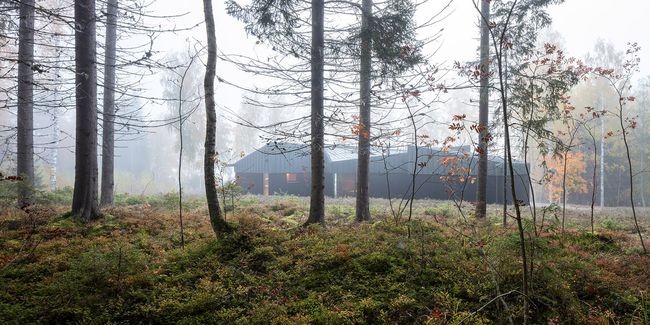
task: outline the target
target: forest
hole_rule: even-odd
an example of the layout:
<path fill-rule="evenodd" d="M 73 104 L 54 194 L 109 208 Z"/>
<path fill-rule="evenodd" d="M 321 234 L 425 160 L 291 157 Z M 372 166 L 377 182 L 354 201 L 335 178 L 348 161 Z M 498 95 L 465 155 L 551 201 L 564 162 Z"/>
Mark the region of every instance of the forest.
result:
<path fill-rule="evenodd" d="M 0 0 L 0 322 L 8 324 L 57 323 L 238 324 L 650 324 L 650 209 L 646 202 L 650 113 L 650 42 L 642 27 L 650 5 L 635 1 L 517 0 L 240 0 L 180 2 L 173 0 Z"/>

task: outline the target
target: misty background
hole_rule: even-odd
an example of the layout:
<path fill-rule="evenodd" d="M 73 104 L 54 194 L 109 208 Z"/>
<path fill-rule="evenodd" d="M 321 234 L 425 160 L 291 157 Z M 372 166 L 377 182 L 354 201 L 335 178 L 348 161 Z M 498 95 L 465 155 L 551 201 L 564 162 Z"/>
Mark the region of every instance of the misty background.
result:
<path fill-rule="evenodd" d="M 126 120 L 116 138 L 115 161 L 116 193 L 147 194 L 177 191 L 179 138 L 178 113 L 185 117 L 183 125 L 184 148 L 182 173 L 185 193 L 204 194 L 202 174 L 203 143 L 205 120 L 201 99 L 205 57 L 203 15 L 201 1 L 193 1 L 157 0 L 146 9 L 153 15 L 144 19 L 168 28 L 181 26 L 183 30 L 161 33 L 153 39 L 146 35 L 122 31 L 117 46 L 124 48 L 141 48 L 135 56 L 149 51 L 153 58 L 176 68 L 163 70 L 152 69 L 143 76 L 136 77 L 123 74 L 121 78 L 132 80 L 130 94 L 118 99 L 120 112 L 130 112 L 130 122 Z M 233 179 L 234 175 L 229 165 L 268 142 L 275 135 L 268 131 L 281 122 L 308 116 L 308 106 L 295 104 L 292 98 L 268 97 L 245 90 L 268 87 L 272 82 L 268 78 L 248 74 L 223 58 L 244 55 L 263 61 L 276 55 L 267 45 L 246 34 L 243 24 L 226 14 L 224 2 L 217 2 L 214 9 L 219 54 L 221 58 L 217 63 L 217 143 L 222 177 L 227 180 Z M 540 34 L 539 43 L 553 42 L 563 49 L 565 53 L 590 63 L 608 66 L 619 63 L 628 42 L 638 42 L 642 49 L 640 70 L 635 76 L 631 92 L 638 98 L 629 109 L 638 116 L 640 125 L 650 123 L 646 109 L 649 99 L 650 77 L 650 40 L 645 29 L 649 4 L 633 0 L 613 1 L 600 0 L 590 1 L 573 0 L 548 8 L 553 24 Z M 471 0 L 450 1 L 429 1 L 419 9 L 415 19 L 422 23 L 438 12 L 436 23 L 417 31 L 422 36 L 435 38 L 423 51 L 430 56 L 429 61 L 444 71 L 445 83 L 453 84 L 462 78 L 452 71 L 454 63 L 478 60 L 479 16 Z M 59 98 L 61 105 L 53 111 L 35 110 L 35 130 L 37 178 L 43 189 L 71 187 L 74 180 L 74 98 Z M 424 124 L 421 131 L 434 138 L 443 139 L 450 134 L 447 121 L 455 114 L 467 114 L 467 121 L 476 121 L 478 114 L 478 90 L 470 88 L 448 91 L 430 104 L 428 117 L 433 122 Z M 624 205 L 624 184 L 617 175 L 624 172 L 619 166 L 622 158 L 619 140 L 611 138 L 606 140 L 607 186 L 617 190 L 621 198 L 611 197 L 607 205 Z M 572 103 L 575 107 L 616 105 L 616 98 L 607 92 L 604 85 L 595 83 L 582 83 L 572 91 Z M 0 150 L 0 171 L 14 171 L 15 139 L 9 126 L 15 125 L 15 116 L 10 105 L 0 111 L 2 124 Z M 646 127 L 638 127 L 631 140 L 639 147 L 635 161 L 644 206 L 646 145 L 650 137 Z M 540 185 L 535 190 L 542 201 L 550 200 L 546 186 Z M 584 193 L 577 184 L 568 202 L 579 200 Z M 498 156 L 503 142 L 497 134 L 491 151 Z M 328 142 L 355 145 L 354 141 L 330 138 Z M 538 162 L 532 161 L 533 174 L 539 175 Z M 396 121 L 406 112 L 389 112 Z M 615 119 L 604 118 L 604 125 L 614 125 Z M 473 139 L 459 139 L 459 144 L 471 144 Z M 255 105 L 269 100 L 276 105 Z M 10 104 L 15 98 L 0 98 Z M 591 163 L 584 158 L 584 170 Z M 343 113 L 345 118 L 352 119 L 351 113 Z M 186 74 L 181 91 L 181 76 Z M 580 164 L 575 173 L 581 173 Z M 103 54 L 98 48 L 98 58 Z M 491 105 L 492 111 L 499 105 Z"/>

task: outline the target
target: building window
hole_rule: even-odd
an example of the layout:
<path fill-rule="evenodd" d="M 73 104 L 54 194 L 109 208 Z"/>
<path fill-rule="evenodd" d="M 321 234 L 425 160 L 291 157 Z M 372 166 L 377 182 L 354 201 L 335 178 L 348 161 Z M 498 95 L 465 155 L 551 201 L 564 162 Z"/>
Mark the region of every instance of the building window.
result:
<path fill-rule="evenodd" d="M 263 176 L 263 194 L 264 196 L 268 196 L 269 194 L 270 184 L 269 177 L 268 173 L 264 173 Z"/>
<path fill-rule="evenodd" d="M 286 182 L 289 183 L 296 183 L 298 182 L 297 178 L 297 174 L 293 173 L 287 173 L 286 176 Z"/>

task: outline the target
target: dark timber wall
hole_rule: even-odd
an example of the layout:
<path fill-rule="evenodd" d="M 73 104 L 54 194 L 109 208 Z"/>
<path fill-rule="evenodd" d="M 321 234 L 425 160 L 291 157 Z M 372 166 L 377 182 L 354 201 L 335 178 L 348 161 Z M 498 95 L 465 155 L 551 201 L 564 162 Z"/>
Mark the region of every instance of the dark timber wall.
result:
<path fill-rule="evenodd" d="M 239 184 L 249 194 L 264 194 L 264 174 L 268 175 L 268 194 L 283 194 L 309 196 L 311 191 L 309 147 L 292 144 L 277 143 L 268 145 L 248 155 L 234 165 Z M 458 149 L 454 152 L 442 151 L 432 148 L 425 148 L 418 151 L 418 174 L 415 179 L 415 198 L 420 199 L 428 198 L 444 200 L 452 199 L 457 200 L 474 201 L 476 196 L 476 182 L 442 181 L 441 175 L 459 175 L 456 169 L 475 171 L 475 159 L 464 150 Z M 408 198 L 412 192 L 412 174 L 416 154 L 412 147 L 408 149 L 371 157 L 369 187 L 369 196 L 376 198 Z M 325 196 L 354 197 L 356 193 L 356 152 L 354 148 L 338 147 L 326 149 L 325 161 L 326 169 Z M 493 156 L 489 163 L 488 190 L 487 203 L 500 203 L 504 201 L 503 161 Z M 515 172 L 523 175 L 517 176 L 515 182 L 518 199 L 528 203 L 529 186 L 524 174 L 525 166 L 520 162 L 515 162 Z M 509 183 L 504 197 L 508 202 L 512 202 Z M 459 157 L 465 157 L 448 166 L 444 161 Z"/>
<path fill-rule="evenodd" d="M 282 195 L 284 194 L 302 196 L 309 196 L 311 192 L 311 185 L 310 174 L 304 173 L 291 173 L 295 176 L 295 181 L 289 181 L 286 173 L 269 173 L 269 195 Z M 264 173 L 243 173 L 238 175 L 238 184 L 243 188 L 246 193 L 260 195 L 264 194 Z M 330 196 L 334 196 L 334 185 L 333 174 L 326 174 L 325 189 L 325 195 Z"/>

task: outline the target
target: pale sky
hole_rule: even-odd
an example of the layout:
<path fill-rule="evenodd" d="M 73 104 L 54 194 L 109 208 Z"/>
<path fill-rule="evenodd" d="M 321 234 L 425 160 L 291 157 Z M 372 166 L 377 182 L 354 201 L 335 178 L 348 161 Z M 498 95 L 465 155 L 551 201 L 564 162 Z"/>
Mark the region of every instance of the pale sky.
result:
<path fill-rule="evenodd" d="M 641 71 L 637 77 L 650 76 L 650 39 L 648 35 L 650 2 L 643 0 L 567 0 L 564 4 L 554 7 L 549 11 L 553 18 L 553 29 L 563 36 L 565 45 L 571 55 L 582 57 L 591 50 L 598 39 L 602 39 L 608 42 L 612 42 L 618 50 L 625 51 L 627 42 L 638 42 L 641 47 Z"/>
<path fill-rule="evenodd" d="M 650 37 L 647 30 L 650 25 L 648 14 L 650 10 L 650 1 L 644 0 L 566 0 L 564 4 L 551 6 L 548 11 L 554 21 L 550 29 L 559 33 L 562 37 L 560 41 L 570 56 L 584 58 L 587 53 L 592 51 L 594 46 L 598 39 L 613 43 L 617 49 L 621 51 L 625 50 L 627 42 L 638 42 L 642 49 L 641 54 L 641 71 L 638 76 L 650 75 Z M 463 58 L 468 59 L 475 55 L 478 44 L 478 32 L 476 28 L 477 14 L 471 0 L 455 0 L 453 4 L 454 12 L 442 24 L 445 29 L 443 49 L 446 56 L 455 57 L 454 53 Z M 435 3 L 446 2 L 443 0 L 431 0 Z"/>
<path fill-rule="evenodd" d="M 650 10 L 650 2 L 643 0 L 566 0 L 564 4 L 550 7 L 549 11 L 553 20 L 552 30 L 557 32 L 562 36 L 560 41 L 567 51 L 567 55 L 582 58 L 593 49 L 594 45 L 598 39 L 603 39 L 607 42 L 612 42 L 618 50 L 623 51 L 626 47 L 627 42 L 634 41 L 641 45 L 641 72 L 638 77 L 650 75 L 650 39 L 647 35 L 648 20 L 647 15 Z M 454 0 L 449 10 L 449 16 L 443 21 L 432 28 L 431 32 L 444 28 L 440 52 L 434 61 L 451 63 L 456 60 L 462 61 L 471 59 L 477 54 L 476 49 L 478 45 L 478 31 L 476 26 L 478 16 L 471 0 Z M 263 55 L 267 53 L 263 46 L 255 46 L 255 39 L 246 35 L 243 29 L 243 25 L 226 14 L 224 1 L 214 1 L 214 8 L 217 30 L 218 45 L 221 51 L 232 53 L 245 53 L 249 55 Z M 202 21 L 203 15 L 202 0 L 186 0 L 182 2 L 186 5 L 179 9 L 179 0 L 159 0 L 156 9 L 168 14 L 186 11 L 190 14 L 180 20 L 179 25 Z M 217 93 L 222 104 L 235 109 L 239 106 L 241 92 L 224 86 L 218 86 Z M 249 79 L 242 73 L 222 63 L 218 63 L 218 74 L 232 80 L 246 83 Z M 189 34 L 165 35 L 162 41 L 167 50 L 185 49 L 184 40 Z M 422 12 L 436 12 L 450 0 L 430 0 Z M 204 26 L 200 25 L 190 36 L 204 41 Z M 417 17 L 427 15 L 420 12 Z"/>

